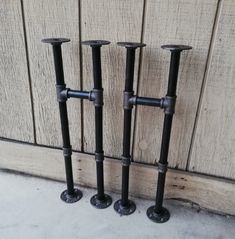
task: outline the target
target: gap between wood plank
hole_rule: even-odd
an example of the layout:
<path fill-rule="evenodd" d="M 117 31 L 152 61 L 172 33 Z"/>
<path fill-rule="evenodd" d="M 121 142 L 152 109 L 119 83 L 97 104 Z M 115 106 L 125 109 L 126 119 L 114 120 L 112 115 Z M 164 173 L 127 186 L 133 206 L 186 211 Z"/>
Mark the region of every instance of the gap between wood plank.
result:
<path fill-rule="evenodd" d="M 82 20 L 81 13 L 81 0 L 78 0 L 78 11 L 79 17 L 78 15 L 79 23 L 79 51 L 80 69 L 80 90 L 83 91 L 83 64 L 82 47 L 81 42 L 82 37 L 82 33 L 81 18 Z M 80 116 L 81 118 L 81 152 L 84 152 L 84 106 L 83 101 L 81 98 L 80 103 L 81 111 L 80 109 L 81 114 Z"/>
<path fill-rule="evenodd" d="M 136 137 L 136 128 L 138 109 L 137 111 L 138 106 L 136 105 L 134 108 L 134 114 L 132 138 L 132 145 L 131 150 L 132 160 L 135 161 L 134 158 L 134 152 Z M 143 0 L 143 7 L 142 18 L 141 35 L 140 42 L 143 43 L 144 36 L 145 30 L 145 25 L 146 7 L 147 3 L 146 0 Z M 139 84 L 141 75 L 142 61 L 142 51 L 145 49 L 141 48 L 140 49 L 139 56 L 138 73 L 137 78 L 136 91 L 136 95 L 138 95 L 139 91 Z"/>
<path fill-rule="evenodd" d="M 31 78 L 30 66 L 29 59 L 28 47 L 27 38 L 26 27 L 25 23 L 24 6 L 23 0 L 21 0 L 20 5 L 21 3 L 21 10 L 22 18 L 24 38 L 25 46 L 25 50 L 27 66 L 28 74 L 28 80 L 30 96 L 31 108 L 33 128 L 33 133 L 34 141 L 35 145 L 37 143 L 35 119 L 34 108 L 33 98 L 33 94 Z"/>
<path fill-rule="evenodd" d="M 189 170 L 192 154 L 192 150 L 194 145 L 197 128 L 200 114 L 202 106 L 203 96 L 204 96 L 205 88 L 208 77 L 208 73 L 210 69 L 212 58 L 215 42 L 215 41 L 217 34 L 219 21 L 221 14 L 223 2 L 223 0 L 218 0 L 217 7 L 215 15 L 214 26 L 213 24 L 211 39 L 209 47 L 207 59 L 206 63 L 205 70 L 201 87 L 198 104 L 195 119 L 192 134 L 191 140 L 189 148 L 188 157 L 186 165 L 186 171 L 190 171 Z"/>

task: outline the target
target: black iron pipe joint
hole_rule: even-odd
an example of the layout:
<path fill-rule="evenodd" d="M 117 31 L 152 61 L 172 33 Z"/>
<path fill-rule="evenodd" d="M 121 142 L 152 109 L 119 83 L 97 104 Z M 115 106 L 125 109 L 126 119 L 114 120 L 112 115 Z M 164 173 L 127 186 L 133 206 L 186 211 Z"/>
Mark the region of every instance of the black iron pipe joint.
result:
<path fill-rule="evenodd" d="M 100 153 L 95 153 L 95 161 L 98 162 L 103 162 L 104 160 L 104 152 Z"/>
<path fill-rule="evenodd" d="M 165 164 L 159 162 L 158 165 L 158 171 L 161 173 L 166 173 L 167 171 L 167 166 L 168 164 L 167 163 Z"/>
<path fill-rule="evenodd" d="M 125 91 L 124 91 L 123 98 L 123 108 L 126 109 L 132 109 L 133 107 L 133 103 L 129 100 L 135 97 L 132 96 L 134 96 L 134 92 L 132 91 L 129 92 Z"/>
<path fill-rule="evenodd" d="M 129 105 L 130 103 L 133 107 L 133 105 L 137 105 L 137 99 L 138 97 L 134 95 L 133 96 L 129 98 Z"/>
<path fill-rule="evenodd" d="M 90 92 L 89 99 L 89 100 L 94 102 L 94 106 L 96 107 L 100 107 L 103 106 L 104 102 L 103 104 L 103 89 L 94 89 Z"/>
<path fill-rule="evenodd" d="M 131 157 L 128 157 L 122 156 L 122 165 L 125 166 L 129 166 L 131 163 Z"/>
<path fill-rule="evenodd" d="M 164 109 L 164 113 L 169 115 L 173 115 L 175 112 L 176 96 L 165 96 L 165 98 L 162 98 L 161 105 L 160 107 Z"/>
<path fill-rule="evenodd" d="M 73 90 L 69 89 L 71 88 L 66 88 L 66 87 L 65 83 L 64 85 L 56 85 L 57 97 L 57 101 L 60 102 L 64 102 L 68 100 L 66 99 L 72 98 L 87 99 L 91 100 L 91 94 L 92 92 L 83 91 Z"/>
<path fill-rule="evenodd" d="M 63 147 L 63 153 L 64 157 L 70 157 L 72 154 L 72 147 L 71 146 L 69 147 Z"/>
<path fill-rule="evenodd" d="M 67 99 L 67 93 L 68 89 L 66 89 L 66 84 L 61 84 L 63 85 L 56 85 L 56 89 L 57 99 L 58 102 L 65 102 Z"/>

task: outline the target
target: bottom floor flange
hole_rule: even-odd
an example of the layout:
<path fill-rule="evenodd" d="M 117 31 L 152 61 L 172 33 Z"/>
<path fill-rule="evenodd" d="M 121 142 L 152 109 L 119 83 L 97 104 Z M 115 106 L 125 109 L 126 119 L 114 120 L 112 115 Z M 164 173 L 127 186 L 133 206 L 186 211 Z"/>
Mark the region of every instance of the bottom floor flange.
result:
<path fill-rule="evenodd" d="M 122 200 L 121 199 L 117 201 L 116 201 L 114 205 L 114 210 L 121 215 L 129 215 L 133 213 L 134 213 L 135 209 L 136 211 L 136 206 L 134 202 L 130 200 L 129 199 L 128 204 L 127 206 L 123 206 L 122 204 Z"/>
<path fill-rule="evenodd" d="M 170 216 L 170 214 L 168 210 L 166 208 L 162 207 L 162 209 L 160 213 L 156 213 L 155 210 L 155 206 L 150 206 L 152 207 L 149 207 L 146 213 L 149 219 L 153 221 L 154 222 L 159 223 L 163 223 L 169 220 Z"/>
<path fill-rule="evenodd" d="M 68 194 L 68 191 L 66 190 L 62 192 L 60 197 L 62 201 L 66 202 L 67 203 L 74 203 L 78 201 L 82 198 L 83 195 L 81 191 L 75 188 L 74 191 L 74 193 L 72 194 Z"/>
<path fill-rule="evenodd" d="M 98 197 L 97 193 L 96 195 L 92 196 L 90 200 L 90 202 L 95 208 L 99 209 L 103 209 L 109 207 L 112 203 L 112 199 L 109 195 L 105 194 L 104 193 L 104 198 L 100 200 Z"/>

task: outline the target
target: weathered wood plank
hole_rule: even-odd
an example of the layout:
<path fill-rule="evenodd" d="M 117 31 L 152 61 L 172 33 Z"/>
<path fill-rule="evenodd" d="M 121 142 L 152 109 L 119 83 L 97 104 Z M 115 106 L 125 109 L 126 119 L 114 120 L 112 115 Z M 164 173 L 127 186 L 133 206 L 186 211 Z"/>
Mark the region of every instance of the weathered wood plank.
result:
<path fill-rule="evenodd" d="M 111 45 L 102 47 L 103 84 L 104 92 L 104 147 L 105 155 L 120 157 L 122 150 L 122 134 L 123 122 L 122 97 L 124 86 L 126 51 L 122 48 L 116 46 L 116 42 L 121 41 L 140 41 L 141 35 L 141 30 L 143 6 L 143 0 L 119 1 L 113 0 L 107 1 L 103 0 L 95 2 L 91 0 L 86 0 L 81 2 L 82 34 L 82 40 L 95 39 L 104 39 L 109 40 L 113 43 Z M 84 150 L 87 152 L 93 152 L 95 147 L 94 134 L 94 106 L 89 102 L 84 102 Z M 91 50 L 87 47 L 83 47 L 83 69 L 84 89 L 92 89 L 93 87 L 91 56 Z M 136 68 L 136 72 L 137 74 L 138 60 L 138 53 L 137 51 Z M 135 88 L 136 86 L 136 78 L 135 80 Z"/>
<path fill-rule="evenodd" d="M 223 1 L 220 18 L 219 17 L 218 24 L 217 33 L 215 37 L 209 68 L 208 69 L 204 91 L 195 136 L 189 168 L 190 170 L 235 179 L 235 163 L 234 159 L 235 155 L 235 150 L 234 146 L 235 142 L 235 104 L 233 103 L 235 100 L 235 83 L 234 79 L 235 73 L 235 34 L 234 30 L 235 26 L 235 2 L 232 0 L 227 1 Z"/>
<path fill-rule="evenodd" d="M 186 0 L 181 1 L 165 0 L 152 0 L 147 1 L 144 37 L 144 41 L 148 46 L 143 52 L 143 57 L 139 93 L 140 96 L 160 97 L 165 96 L 167 88 L 168 72 L 169 67 L 170 53 L 161 49 L 160 45 L 173 43 L 178 44 L 187 44 L 193 46 L 193 50 L 182 54 L 180 70 L 179 71 L 179 80 L 177 97 L 176 112 L 173 123 L 172 135 L 169 156 L 169 165 L 172 167 L 185 169 L 186 165 L 192 132 L 202 83 L 213 26 L 216 10 L 217 0 L 200 0 L 196 1 Z M 151 164 L 158 160 L 160 152 L 163 118 L 163 114 L 160 110 L 148 107 L 143 107 L 139 106 L 137 111 L 136 132 L 134 154 L 134 160 Z"/>
<path fill-rule="evenodd" d="M 231 214 L 235 214 L 235 188 L 234 183 L 230 180 L 220 180 L 215 178 L 174 170 L 169 170 L 167 174 L 166 189 L 166 198 L 171 198 L 186 199 L 198 204 L 202 207 L 221 212 Z M 64 164 L 61 150 L 15 143 L 0 141 L 0 168 L 14 170 L 34 175 L 65 181 Z M 133 163 L 130 172 L 130 192 L 133 196 L 137 196 L 154 199 L 156 190 L 157 171 L 155 166 L 144 166 L 137 163 Z M 73 153 L 73 165 L 75 182 L 85 186 L 96 187 L 95 161 L 92 155 Z M 121 165 L 120 161 L 106 158 L 104 167 L 105 171 L 105 189 L 120 192 L 121 185 Z"/>
<path fill-rule="evenodd" d="M 71 39 L 71 42 L 63 45 L 62 48 L 64 59 L 64 68 L 65 80 L 69 88 L 80 89 L 79 44 L 79 21 L 78 0 L 73 0 L 69 1 L 63 0 L 40 1 L 34 0 L 24 0 L 24 6 L 29 53 L 31 75 L 32 79 L 33 96 L 35 111 L 36 131 L 37 143 L 46 145 L 61 146 L 61 138 L 58 107 L 56 99 L 55 86 L 55 78 L 53 60 L 53 56 L 51 46 L 41 43 L 41 38 L 52 37 L 66 37 Z M 72 144 L 75 149 L 80 149 L 81 145 L 81 129 L 80 104 L 79 100 L 69 100 L 68 106 Z"/>
<path fill-rule="evenodd" d="M 30 95 L 29 80 L 26 57 L 25 44 L 21 6 L 20 1 L 10 0 L 0 4 L 0 43 L 0 69 L 1 75 L 0 86 L 1 90 L 0 101 L 0 136 L 3 137 L 32 142 L 34 141 L 33 129 L 32 110 Z"/>

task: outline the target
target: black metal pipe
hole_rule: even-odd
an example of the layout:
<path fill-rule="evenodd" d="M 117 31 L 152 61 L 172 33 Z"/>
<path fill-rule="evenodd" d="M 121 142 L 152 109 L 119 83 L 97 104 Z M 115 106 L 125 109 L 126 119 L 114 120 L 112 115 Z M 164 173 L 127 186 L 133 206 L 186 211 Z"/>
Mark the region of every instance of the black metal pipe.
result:
<path fill-rule="evenodd" d="M 111 42 L 98 40 L 96 41 L 87 41 L 83 42 L 83 44 L 91 46 L 92 50 L 92 58 L 94 87 L 93 91 L 95 95 L 94 103 L 95 107 L 95 149 L 96 161 L 97 183 L 97 194 L 91 198 L 91 204 L 97 208 L 101 209 L 110 206 L 112 202 L 112 198 L 108 195 L 104 193 L 104 183 L 103 162 L 104 158 L 103 143 L 103 90 L 102 85 L 101 50 L 101 46 L 109 44 Z"/>
<path fill-rule="evenodd" d="M 157 107 L 162 107 L 162 99 L 154 98 L 143 97 L 139 97 L 137 96 L 135 101 L 135 105 L 143 105 Z M 129 103 L 131 100 L 130 98 Z"/>
<path fill-rule="evenodd" d="M 72 169 L 72 163 L 71 158 L 72 150 L 70 142 L 69 127 L 67 110 L 66 99 L 60 98 L 60 95 L 57 95 L 58 100 L 59 104 L 59 109 L 61 125 L 61 129 L 63 142 L 63 150 L 65 165 L 67 188 L 61 195 L 62 200 L 68 203 L 72 203 L 78 201 L 82 196 L 82 192 L 79 190 L 74 188 L 73 174 Z M 65 89 L 66 86 L 64 80 L 63 64 L 62 57 L 61 45 L 62 43 L 70 41 L 69 39 L 44 39 L 43 42 L 52 44 L 53 48 L 54 63 L 56 79 L 56 84 L 57 90 Z M 60 91 L 57 91 L 57 94 L 60 94 Z"/>
<path fill-rule="evenodd" d="M 67 107 L 66 102 L 59 102 L 59 110 L 60 116 L 62 137 L 63 141 L 63 148 L 69 149 L 70 148 L 71 148 L 70 142 L 69 127 L 68 122 Z M 73 179 L 72 166 L 71 157 L 68 153 L 65 157 L 64 155 L 65 163 L 66 176 L 67 188 L 68 194 L 71 195 L 74 193 L 74 184 Z"/>
<path fill-rule="evenodd" d="M 59 110 L 61 122 L 61 128 L 63 143 L 63 148 L 71 148 L 70 142 L 69 127 L 68 123 L 67 106 L 66 101 L 62 102 L 59 102 Z M 53 50 L 54 62 L 56 77 L 56 84 L 57 86 L 66 84 L 64 82 L 63 64 L 62 60 L 61 45 L 53 45 Z M 74 193 L 74 186 L 72 168 L 71 155 L 70 157 L 69 155 L 64 157 L 65 161 L 66 176 L 67 182 L 67 191 L 70 196 Z"/>
<path fill-rule="evenodd" d="M 159 163 L 167 166 L 168 162 L 167 163 L 169 149 L 171 130 L 172 126 L 173 114 L 165 114 L 164 121 L 162 136 L 161 149 Z M 168 85 L 167 96 L 175 97 L 176 95 L 177 82 L 178 76 L 178 72 L 180 60 L 180 51 L 174 51 L 172 52 L 171 53 L 171 58 L 169 74 Z M 159 171 L 159 176 L 158 174 L 159 180 L 157 190 L 155 208 L 155 212 L 159 214 L 162 210 L 163 197 L 164 195 L 165 179 L 166 171 L 164 172 Z"/>
<path fill-rule="evenodd" d="M 130 147 L 131 139 L 131 127 L 132 111 L 132 107 L 124 107 L 124 117 L 123 138 L 123 142 L 122 165 L 122 190 L 121 199 L 115 202 L 114 208 L 119 214 L 124 215 L 128 215 L 134 212 L 136 208 L 135 203 L 128 198 L 129 190 L 129 169 L 131 161 Z M 120 46 L 124 46 L 127 50 L 126 57 L 126 66 L 125 81 L 124 98 L 125 100 L 125 94 L 129 95 L 133 94 L 134 71 L 135 63 L 135 52 L 137 48 L 145 46 L 145 44 L 135 43 L 122 42 L 117 44 Z"/>
<path fill-rule="evenodd" d="M 161 164 L 167 167 L 168 161 L 167 163 L 169 149 L 170 139 L 172 124 L 173 115 L 165 114 L 164 118 L 164 122 L 162 136 L 161 148 L 160 155 L 159 164 Z M 162 209 L 163 198 L 164 194 L 165 178 L 166 172 L 164 169 L 163 171 L 159 171 L 158 178 L 159 178 L 158 182 L 156 198 L 155 211 L 157 213 L 161 213 Z"/>
<path fill-rule="evenodd" d="M 130 109 L 124 109 L 124 120 L 123 139 L 123 151 L 122 158 L 123 156 L 122 173 L 122 192 L 121 203 L 123 207 L 128 207 L 129 205 L 128 193 L 129 191 L 129 170 L 131 158 L 130 152 L 131 132 L 131 128 L 132 110 Z"/>
<path fill-rule="evenodd" d="M 165 109 L 165 114 L 163 127 L 161 147 L 159 163 L 158 164 L 159 169 L 157 189 L 155 205 L 150 207 L 147 211 L 147 215 L 152 221 L 160 223 L 166 222 L 170 218 L 170 214 L 168 210 L 162 206 L 163 202 L 165 184 L 166 172 L 167 172 L 168 156 L 170 140 L 172 124 L 173 115 L 174 113 L 174 109 L 169 110 Z M 180 59 L 180 55 L 182 50 L 188 50 L 192 48 L 188 46 L 166 45 L 161 47 L 164 49 L 167 49 L 171 51 L 171 58 L 170 65 L 168 82 L 168 86 L 166 98 L 170 99 L 175 101 L 176 97 L 176 90 L 177 86 L 178 74 Z M 175 104 L 173 101 L 173 108 Z"/>
<path fill-rule="evenodd" d="M 125 91 L 128 92 L 132 92 L 133 90 L 134 73 L 135 57 L 135 52 L 136 48 L 127 48 L 126 63 L 126 72 L 125 87 Z"/>
<path fill-rule="evenodd" d="M 94 89 L 102 89 L 102 80 L 101 63 L 101 46 L 95 46 L 93 47 L 92 48 L 92 54 L 93 70 L 94 87 Z"/>
<path fill-rule="evenodd" d="M 75 98 L 86 99 L 90 99 L 90 92 L 86 91 L 81 91 L 68 89 L 67 94 L 67 98 Z"/>
<path fill-rule="evenodd" d="M 95 139 L 96 144 L 95 149 L 95 153 L 103 155 L 104 154 L 103 147 L 103 114 L 102 105 L 98 106 L 95 106 L 95 133 L 96 141 Z M 100 46 L 98 47 L 92 47 L 92 53 L 93 69 L 94 89 L 99 90 L 103 90 L 102 87 L 101 65 L 101 63 Z M 96 161 L 97 173 L 97 199 L 101 201 L 105 200 L 104 199 L 104 190 L 103 169 L 103 160 L 98 160 L 100 161 Z"/>
<path fill-rule="evenodd" d="M 124 109 L 124 118 L 123 139 L 123 150 L 122 157 L 124 158 L 125 162 L 123 162 L 122 169 L 122 189 L 121 206 L 129 208 L 131 204 L 134 205 L 134 203 L 130 203 L 128 198 L 129 188 L 129 170 L 131 157 L 130 153 L 131 131 L 132 108 L 128 109 Z M 133 92 L 134 69 L 135 59 L 135 48 L 127 48 L 126 65 L 126 71 L 125 88 L 125 92 Z"/>

